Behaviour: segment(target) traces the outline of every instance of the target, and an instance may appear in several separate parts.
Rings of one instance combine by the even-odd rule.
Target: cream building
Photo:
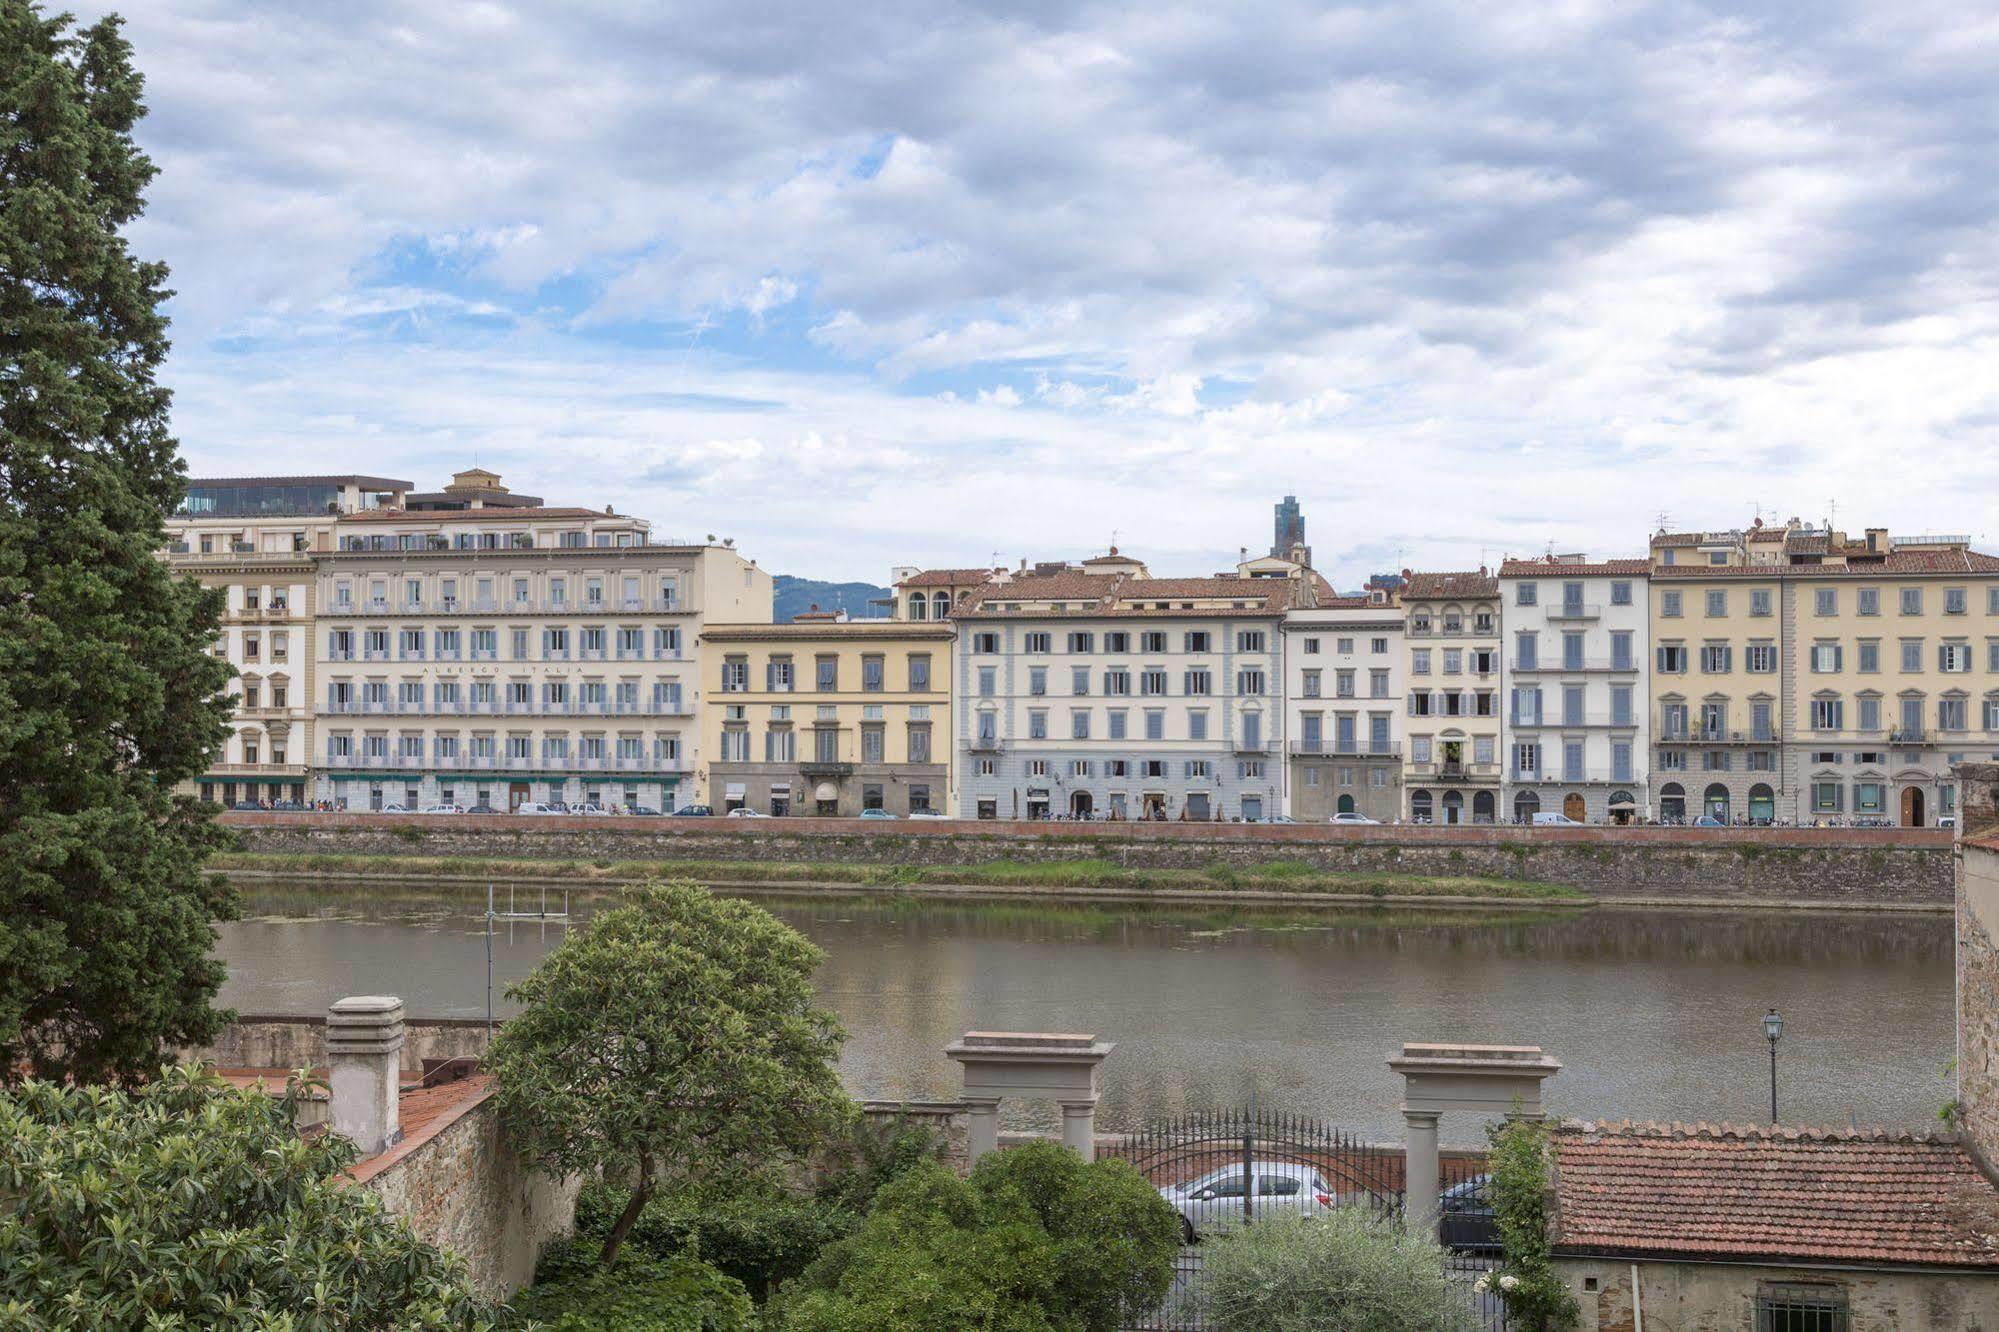
[[[1537,813],[1560,814],[1579,822],[1629,822],[1645,820],[1649,803],[1646,768],[1650,735],[1646,673],[1648,653],[1647,559],[1592,561],[1581,555],[1554,555],[1540,560],[1505,560],[1499,572],[1506,650],[1502,657],[1501,687],[1506,707],[1503,730],[1506,767],[1500,809],[1515,822],[1530,822]]]
[[[1956,811],[1956,765],[1999,753],[1999,558],[1971,550],[1965,536],[1892,537],[1886,529],[1869,529],[1859,537],[1796,523],[1716,533],[1661,533],[1653,539],[1654,635],[1660,647],[1652,693],[1661,730],[1659,760],[1677,764],[1653,779],[1663,813],[1673,808],[1733,820],[1866,820],[1922,827]],[[1685,725],[1687,738],[1667,745],[1665,728]]]
[[[947,813],[953,808],[950,675],[953,629],[949,622],[819,620],[781,625],[709,625],[701,635],[703,787],[717,813],[744,806],[764,815],[856,816],[868,809],[896,814]]]
[[[318,593],[315,796],[360,809],[447,803],[506,811],[528,801],[669,809],[700,800],[698,636],[708,622],[769,622],[772,578],[725,544],[656,541],[644,522],[608,511],[483,500],[499,488],[492,474],[460,476],[458,493],[440,492],[424,507],[348,514],[336,523],[336,548],[317,559]]]
[[[411,483],[388,478],[344,476],[191,479],[180,511],[169,521],[166,559],[175,572],[221,590],[226,598],[217,650],[236,670],[234,719],[222,752],[189,791],[210,802],[304,802],[309,794],[314,732],[316,554],[330,548],[339,516],[400,503]]]
[[[1409,698],[1402,783],[1406,793],[1403,815],[1413,821],[1491,824],[1502,818],[1502,639],[1499,582],[1488,570],[1404,573],[1403,605]]]
[[[1386,824],[1402,817],[1402,751],[1404,739],[1405,614],[1390,591],[1377,588],[1359,597],[1316,597],[1315,604],[1288,609],[1283,620],[1286,728],[1289,739],[1284,812],[1303,822],[1323,822],[1340,813],[1359,814]]]

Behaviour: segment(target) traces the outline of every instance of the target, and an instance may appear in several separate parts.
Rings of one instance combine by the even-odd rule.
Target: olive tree
[[[606,1237],[600,1260],[609,1267],[654,1191],[749,1172],[804,1157],[824,1134],[854,1112],[833,1067],[843,1034],[832,1015],[815,1007],[812,974],[824,955],[801,935],[753,903],[715,896],[694,883],[648,884],[562,942],[530,976],[507,991],[523,1010],[504,1024],[483,1064],[494,1078],[506,1132],[525,1157],[551,1173],[597,1175],[634,1184],[628,1202]]]
[[[330,1133],[303,1140],[296,1131],[296,1082],[283,1098],[229,1087],[194,1067],[178,1067],[133,1091],[33,1080],[0,1089],[0,1326],[66,1328],[158,1327],[243,1329],[488,1328],[496,1312],[473,1296],[461,1260],[423,1243],[371,1193],[340,1178],[355,1156],[353,1145]]]

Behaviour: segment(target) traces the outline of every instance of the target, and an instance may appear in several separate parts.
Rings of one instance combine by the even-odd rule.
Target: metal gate
[[[1312,1215],[1334,1207],[1365,1207],[1378,1217],[1402,1216],[1405,1157],[1401,1148],[1366,1143],[1349,1133],[1313,1118],[1260,1109],[1253,1103],[1244,1109],[1189,1112],[1099,1147],[1099,1155],[1124,1158],[1162,1191],[1180,1216],[1183,1240],[1172,1289],[1161,1310],[1129,1325],[1125,1332],[1195,1332],[1204,1327],[1196,1306],[1201,1273],[1200,1239],[1218,1229],[1294,1211]],[[1471,1281],[1494,1264],[1495,1255],[1453,1251],[1446,1268],[1470,1295]],[[1445,1192],[1478,1177],[1482,1162],[1446,1160]],[[1505,1317],[1495,1298],[1473,1298],[1493,1330],[1505,1328]]]

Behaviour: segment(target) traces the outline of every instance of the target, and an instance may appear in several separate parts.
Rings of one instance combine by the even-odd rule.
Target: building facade
[[[966,818],[1090,817],[1207,820],[1269,818],[1281,802],[1283,615],[1310,576],[1152,579],[1141,563],[1114,555],[1069,566],[1039,565],[971,589],[951,614],[959,632],[955,652],[958,812]]]
[[[702,644],[704,788],[718,813],[742,807],[769,815],[855,816],[869,809],[900,815],[944,814],[952,809],[951,623],[887,621],[823,621],[778,625],[709,626]]]
[[[1491,824],[1502,818],[1502,620],[1498,578],[1484,569],[1474,571],[1404,572],[1403,603],[1409,698],[1402,782],[1407,797],[1402,815],[1414,822]]]
[[[168,522],[167,564],[177,573],[223,592],[225,602],[216,650],[236,669],[233,718],[223,749],[187,792],[214,803],[302,803],[309,798],[314,741],[316,556],[331,547],[339,516],[397,504],[411,486],[407,481],[354,475],[330,476],[192,479],[180,509]]]
[[[318,556],[317,797],[355,810],[452,804],[505,811],[530,801],[668,809],[700,800],[697,643],[707,622],[769,622],[773,589],[769,575],[724,545],[653,543],[646,524],[605,510],[498,505],[352,514],[337,523],[337,549]]]
[[[1558,813],[1580,822],[1633,822],[1648,818],[1649,794],[1645,767],[1649,750],[1647,559],[1592,562],[1580,554],[1503,562],[1499,572],[1505,642],[1500,683],[1506,706],[1503,732],[1506,755],[1502,808],[1513,821],[1528,822],[1539,813]]]
[[[1321,598],[1311,607],[1294,606],[1283,619],[1287,760],[1285,813],[1302,822],[1324,822],[1339,814],[1357,814],[1382,822],[1395,822],[1402,814],[1402,754],[1404,739],[1404,612],[1389,593],[1377,590],[1361,597]]]

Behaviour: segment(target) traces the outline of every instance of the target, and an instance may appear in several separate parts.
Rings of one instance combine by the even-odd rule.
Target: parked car
[[[659,817],[661,812],[657,809],[640,805],[626,805],[623,812],[628,815],[646,817]]]
[[[725,817],[737,819],[757,819],[770,817],[747,806],[743,806],[728,810]]]
[[[1723,827],[1727,826],[1722,820],[1712,815],[1702,815],[1693,821],[1692,826],[1699,827]]]
[[[228,807],[235,811],[260,811],[263,807],[254,801],[238,801]]]
[[[412,812],[403,805],[399,803],[387,803],[380,807],[376,812],[389,813],[405,813]]]
[[[680,807],[672,812],[674,817],[711,817],[714,812],[711,806],[700,804],[694,804]]]
[[[278,800],[271,805],[271,809],[275,811],[301,811],[307,808],[299,802],[290,800]],[[1939,826],[1944,826],[1940,820]]]
[[[919,810],[912,810],[908,816],[912,819],[942,819],[948,817],[943,812],[932,809],[923,809]]]
[[[551,801],[546,803],[547,812],[555,814],[566,814],[571,812],[571,807],[564,801]]]
[[[1544,826],[1584,826],[1581,822],[1559,812],[1537,812],[1532,815],[1532,825],[1537,827]]]
[[[1273,824],[1293,825],[1298,823],[1298,820],[1290,816],[1279,814],[1269,818],[1264,821]]]
[[[569,807],[568,812],[575,815],[596,816],[609,816],[613,812],[594,802],[584,802]]]
[[[491,815],[500,812],[488,804],[477,804],[464,811],[469,814],[484,815]]]
[[[1464,1252],[1497,1252],[1501,1248],[1494,1209],[1489,1196],[1490,1175],[1480,1174],[1443,1190],[1439,1198],[1439,1242],[1448,1250]]]
[[[450,803],[441,803],[426,807],[421,811],[426,815],[456,815],[465,812],[460,806]]]
[[[1955,829],[1958,822],[1956,815],[1941,815],[1936,820],[1935,826],[1940,829]]]
[[[862,809],[858,817],[870,820],[895,820],[898,816],[884,809]]]
[[[550,803],[527,801],[516,806],[513,812],[518,815],[555,815],[567,812],[565,806]]]
[[[1191,1243],[1201,1235],[1244,1217],[1244,1174],[1242,1164],[1238,1162],[1212,1171],[1184,1184],[1164,1186],[1158,1192],[1179,1214],[1183,1241]],[[1255,1194],[1249,1201],[1256,1217],[1287,1211],[1313,1216],[1334,1205],[1334,1195],[1318,1171],[1310,1165],[1270,1161],[1252,1161]]]
[[[1351,825],[1362,825],[1379,826],[1379,821],[1356,812],[1338,812],[1330,818],[1329,822],[1336,824]]]

